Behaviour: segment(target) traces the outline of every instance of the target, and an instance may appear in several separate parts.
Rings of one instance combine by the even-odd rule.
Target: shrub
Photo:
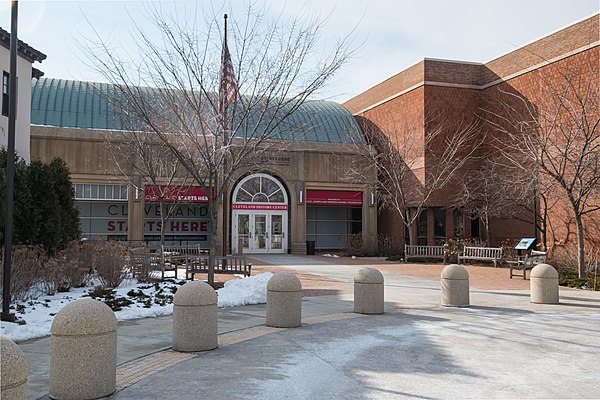
[[[79,241],[75,240],[68,243],[67,247],[58,253],[54,264],[54,278],[58,292],[68,291],[73,287],[81,287],[86,285],[89,281],[92,270],[92,266],[86,258],[81,258],[81,249],[82,245]]]
[[[348,248],[346,252],[347,256],[388,256],[401,253],[402,252],[402,248],[399,243],[395,243],[392,239],[387,236],[381,234],[379,235],[368,235],[365,241],[362,234],[349,235],[348,242]]]
[[[86,242],[85,246],[93,251],[93,268],[103,286],[111,288],[115,288],[119,286],[127,274],[125,267],[127,254],[126,250],[116,241],[98,242]]]
[[[598,254],[591,252],[587,258],[586,279],[580,279],[578,275],[578,267],[577,254],[564,248],[556,248],[551,257],[548,261],[557,271],[559,275],[559,285],[564,286],[582,288],[587,289],[598,290],[597,274],[597,270],[599,262]]]
[[[12,262],[10,280],[11,301],[22,301],[34,299],[45,293],[43,288],[40,284],[41,280],[39,271],[41,270],[47,259],[44,249],[39,246],[32,246],[18,245],[13,247],[12,252]],[[3,267],[0,271],[0,278],[3,282]],[[0,288],[0,294],[2,294],[2,288]]]

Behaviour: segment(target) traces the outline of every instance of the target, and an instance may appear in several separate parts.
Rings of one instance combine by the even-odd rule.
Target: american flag
[[[222,60],[220,73],[219,92],[219,97],[218,112],[222,115],[226,114],[228,108],[235,99],[237,95],[238,89],[237,83],[230,55],[226,40],[224,43],[222,54]]]

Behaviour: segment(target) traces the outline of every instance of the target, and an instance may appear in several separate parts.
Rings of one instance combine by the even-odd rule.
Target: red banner
[[[159,202],[161,194],[165,203],[208,203],[208,197],[201,188],[196,186],[190,187],[176,187],[154,186],[146,186],[144,189],[144,202]]]
[[[287,210],[288,206],[285,204],[269,204],[247,203],[237,203],[232,205],[232,209],[237,210]]]
[[[308,189],[306,192],[306,204],[313,205],[351,206],[362,206],[363,202],[363,191],[331,190],[318,190]]]

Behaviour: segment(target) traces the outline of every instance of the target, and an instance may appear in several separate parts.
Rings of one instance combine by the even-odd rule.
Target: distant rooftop
[[[19,39],[18,44],[18,54],[25,59],[32,63],[36,61],[41,62],[47,58],[45,54],[38,50],[32,47]],[[7,49],[10,49],[10,33],[4,29],[0,28],[0,44]],[[43,72],[35,68],[32,68],[32,76],[35,78],[39,78],[43,76]]]
[[[126,130],[119,117],[119,111],[114,109],[107,100],[116,95],[115,87],[111,84],[87,82],[48,78],[45,78],[32,82],[31,125],[37,125],[102,130]],[[306,101],[273,132],[273,139],[312,142],[337,143],[363,143],[364,141],[357,123],[350,113],[338,103],[327,101]],[[244,135],[241,131],[237,135]]]

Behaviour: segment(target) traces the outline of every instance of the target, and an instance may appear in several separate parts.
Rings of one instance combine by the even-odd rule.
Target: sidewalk
[[[519,278],[509,281],[507,270],[490,267],[468,267],[471,279],[471,307],[464,309],[440,307],[439,275],[442,265],[398,265],[374,260],[326,259],[322,257],[265,256],[254,257],[253,272],[289,270],[301,277],[305,296],[302,303],[303,326],[295,329],[278,329],[265,327],[265,304],[219,310],[219,348],[209,353],[178,353],[171,350],[172,317],[164,317],[124,322],[118,326],[118,391],[111,398],[121,399],[270,398],[314,399],[365,398],[598,398],[596,369],[600,348],[600,293],[561,289],[561,305],[541,305],[529,303],[528,281]],[[379,316],[360,316],[353,313],[352,291],[354,272],[365,265],[379,267],[386,279],[386,314]],[[36,399],[48,393],[49,353],[50,338],[19,343],[29,361],[29,398]],[[504,281],[521,288],[508,290]]]

